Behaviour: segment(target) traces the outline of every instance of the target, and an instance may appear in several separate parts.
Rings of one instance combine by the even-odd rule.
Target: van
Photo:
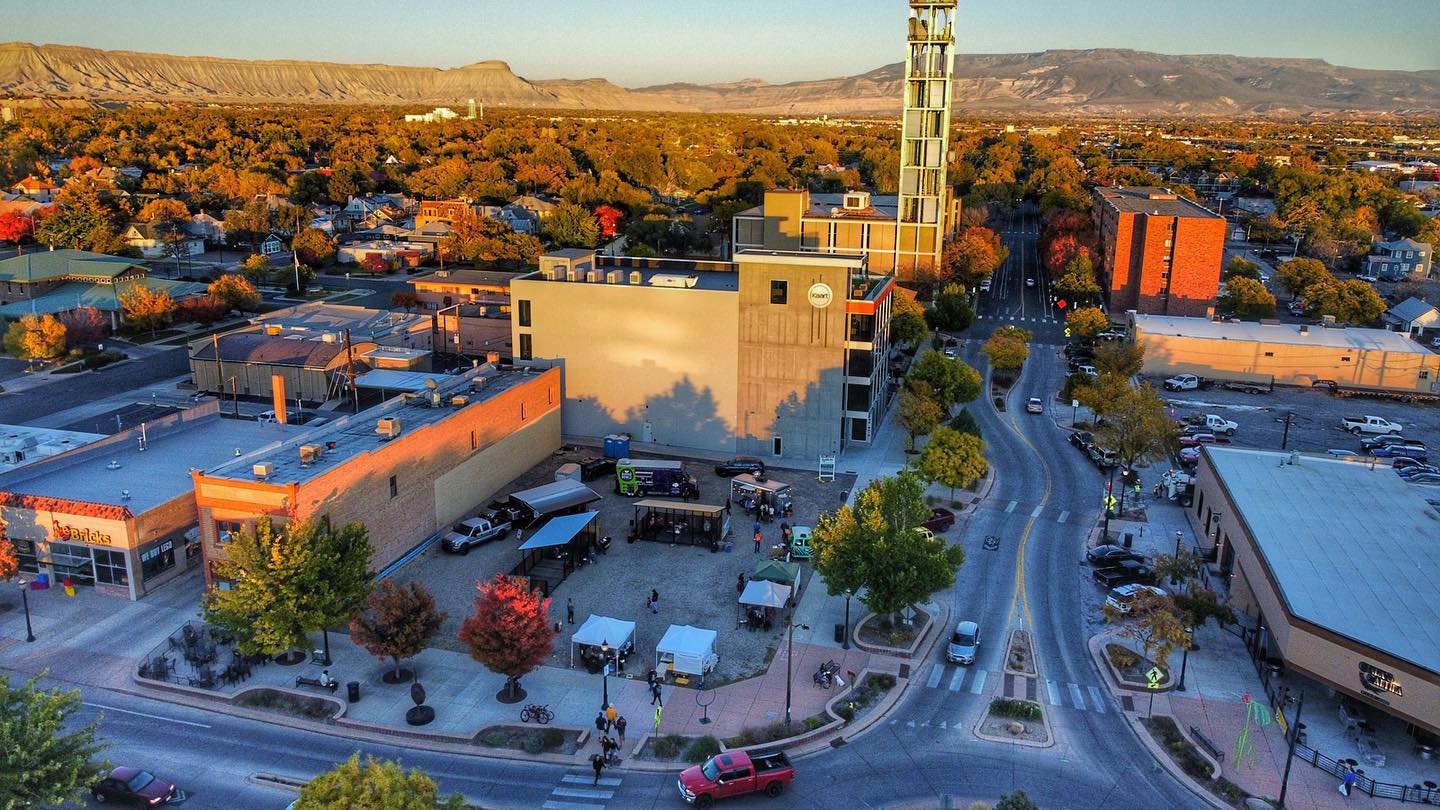
[[[1158,597],[1166,597],[1166,592],[1162,588],[1146,585],[1133,583],[1119,586],[1111,590],[1106,599],[1106,604],[1118,612],[1124,614],[1130,613],[1139,593],[1148,592]]]
[[[969,665],[974,663],[980,642],[980,633],[977,622],[971,621],[961,621],[956,627],[947,648],[946,655],[946,661],[963,665]]]

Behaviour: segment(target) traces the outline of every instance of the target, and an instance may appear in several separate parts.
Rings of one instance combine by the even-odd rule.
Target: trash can
[[[845,639],[845,625],[841,623],[834,624],[834,641],[837,643],[843,643]]]
[[[1130,550],[1133,546],[1134,535],[1131,533],[1124,533],[1123,538],[1123,547]]]
[[[357,703],[360,699],[360,683],[356,681],[347,682],[347,697],[349,703]]]

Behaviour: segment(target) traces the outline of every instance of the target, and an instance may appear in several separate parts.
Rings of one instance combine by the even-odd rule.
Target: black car
[[[173,784],[159,778],[147,771],[130,767],[116,767],[90,789],[92,797],[97,803],[119,801],[150,806],[178,803],[185,800],[186,794]]]
[[[1148,583],[1153,580],[1153,572],[1149,567],[1136,560],[1123,560],[1114,565],[1094,570],[1093,577],[1096,582],[1107,589],[1112,589],[1121,585],[1137,583]]]
[[[714,469],[717,476],[730,477],[742,474],[752,474],[758,477],[763,476],[765,469],[764,463],[759,458],[744,456],[738,456],[717,464]]]
[[[1084,452],[1088,452],[1088,448],[1093,444],[1094,440],[1093,434],[1087,431],[1075,431],[1070,435],[1069,440],[1072,445]]]
[[[1127,560],[1138,562],[1143,562],[1143,557],[1129,549],[1122,546],[1111,544],[1103,544],[1087,550],[1086,555],[1087,562],[1094,566],[1110,567]]]
[[[1410,439],[1394,434],[1363,438],[1360,442],[1361,449],[1366,452],[1390,445],[1404,445],[1421,449],[1426,449],[1424,442],[1416,439]]]
[[[614,473],[615,469],[614,459],[592,456],[583,458],[579,462],[582,480],[589,481],[603,478]]]

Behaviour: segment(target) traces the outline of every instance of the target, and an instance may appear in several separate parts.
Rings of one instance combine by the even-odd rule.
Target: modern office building
[[[1234,322],[1212,319],[1129,314],[1133,339],[1145,349],[1144,374],[1168,376],[1182,372],[1212,378],[1308,387],[1329,382],[1339,386],[1440,394],[1440,357],[1406,335],[1383,329],[1352,328],[1343,326],[1268,322]]]
[[[908,12],[898,196],[873,196],[860,190],[838,195],[810,195],[807,191],[778,190],[766,194],[763,205],[735,215],[732,225],[732,250],[737,254],[745,250],[807,251],[866,255],[871,273],[895,273],[903,279],[927,274],[939,267],[943,245],[958,223],[959,205],[947,180],[957,0],[910,0]]]
[[[746,250],[729,263],[546,254],[539,271],[513,280],[515,361],[560,366],[564,376],[564,423],[568,434],[593,437],[626,431],[638,442],[677,448],[762,455],[808,466],[854,442],[870,442],[891,387],[886,360],[894,275],[870,273],[865,255]]]
[[[458,377],[436,377],[434,385],[312,429],[292,433],[283,441],[193,472],[193,504],[198,507],[199,536],[207,562],[222,558],[229,538],[264,516],[302,520],[327,515],[333,523],[364,522],[374,549],[373,567],[380,571],[440,530],[491,498],[500,488],[554,452],[560,445],[560,373],[554,370],[518,369],[502,370],[486,365]],[[207,583],[216,581],[210,566],[206,568]]]
[[[1440,577],[1440,498],[1432,487],[1409,484],[1384,466],[1326,457],[1210,446],[1203,450],[1196,480],[1196,496],[1188,516],[1203,551],[1211,553],[1232,607],[1247,617],[1247,646],[1257,661],[1300,674],[1367,707],[1434,734],[1440,734],[1440,603],[1434,597],[1434,584]],[[1338,759],[1342,752],[1322,751]]]
[[[1092,211],[1099,237],[1101,256],[1095,271],[1112,313],[1134,310],[1145,315],[1206,316],[1217,298],[1224,253],[1226,222],[1223,217],[1166,189],[1150,187],[1101,187],[1094,189]]]

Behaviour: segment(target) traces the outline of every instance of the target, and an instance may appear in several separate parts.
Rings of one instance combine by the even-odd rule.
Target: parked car
[[[956,347],[948,346],[943,349],[943,356],[954,361],[958,355]]]
[[[1092,576],[1096,582],[1109,590],[1126,584],[1139,583],[1147,583],[1153,579],[1153,571],[1146,565],[1136,560],[1122,560],[1114,566],[1099,568],[1095,570]]]
[[[582,458],[579,464],[583,481],[590,481],[608,477],[614,473],[615,463],[614,459],[593,456]]]
[[[1043,401],[1040,398],[1034,397],[1027,399],[1026,408],[1027,413],[1038,414],[1042,414],[1044,409]]]
[[[941,507],[936,507],[931,509],[931,517],[920,525],[934,532],[939,532],[951,526],[955,523],[955,515],[951,510]]]
[[[1075,431],[1070,434],[1069,440],[1072,445],[1084,452],[1092,445],[1094,440],[1093,434],[1087,431]]]
[[[1211,433],[1199,433],[1180,437],[1178,441],[1181,447],[1196,447],[1203,444],[1228,445],[1232,442],[1222,437],[1218,437]]]
[[[732,477],[742,474],[751,474],[759,477],[763,476],[765,469],[764,462],[757,458],[748,456],[738,456],[717,464],[714,469],[717,476]]]
[[[1199,459],[1200,451],[1199,446],[1185,447],[1179,451],[1178,456],[1182,464],[1197,464]]]
[[[511,527],[511,523],[501,517],[499,513],[495,513],[491,516],[471,518],[454,525],[441,541],[442,548],[450,553],[468,554],[472,548],[506,535]]]
[[[1036,277],[1027,277],[1025,280],[1025,286],[1028,288],[1032,288],[1036,286],[1037,282]]]
[[[1370,451],[1372,456],[1382,458],[1393,458],[1404,457],[1423,462],[1428,461],[1428,451],[1424,444],[1419,442],[1408,442],[1381,446]]]
[[[977,622],[967,620],[958,623],[947,646],[946,661],[965,665],[974,664],[981,640],[980,631]]]
[[[992,280],[990,277],[986,277],[980,284],[979,288],[980,292],[990,292],[992,285]]]
[[[1373,434],[1399,434],[1404,430],[1401,425],[1381,417],[1370,415],[1350,416],[1342,418],[1341,428],[1357,435],[1364,433]]]
[[[1086,560],[1093,566],[1107,567],[1124,560],[1143,561],[1143,557],[1129,549],[1119,545],[1111,544],[1103,544],[1086,550]]]
[[[1179,374],[1166,379],[1162,384],[1164,389],[1172,391],[1197,390],[1201,385],[1201,381],[1198,376],[1190,374]]]
[[[1087,453],[1093,463],[1103,470],[1118,466],[1118,459],[1114,451],[1092,444],[1087,449]]]
[[[182,802],[187,795],[175,785],[160,778],[148,771],[130,767],[121,766],[113,769],[90,789],[92,797],[97,803],[118,801],[142,804],[151,807]]]
[[[1130,613],[1136,600],[1141,592],[1147,592],[1159,597],[1165,597],[1166,593],[1163,589],[1153,586],[1135,583],[1130,583],[1113,588],[1107,597],[1105,603],[1120,613],[1125,614]]]
[[[1414,465],[1396,470],[1397,474],[1402,478],[1409,479],[1419,475],[1440,474],[1440,468],[1433,465],[1418,462]]]
[[[1360,440],[1360,447],[1363,452],[1369,452],[1381,446],[1411,442],[1423,445],[1423,443],[1416,439],[1407,439],[1397,434],[1386,434],[1382,435],[1365,437]]]
[[[741,750],[723,752],[708,759],[703,763],[686,769],[680,773],[676,784],[683,800],[702,809],[711,807],[715,800],[760,792],[771,798],[779,797],[794,778],[794,769],[783,751],[749,753]]]
[[[1117,329],[1109,329],[1096,335],[1096,340],[1110,341],[1127,339],[1128,335],[1125,331]]]
[[[1440,473],[1427,473],[1413,475],[1405,478],[1406,482],[1417,484],[1428,484],[1426,485],[1440,484]]]
[[[1065,345],[1064,352],[1067,359],[1075,359],[1079,358],[1088,359],[1093,359],[1094,355],[1094,350],[1087,345],[1073,344],[1074,343]]]
[[[1074,372],[1085,374],[1091,377],[1098,377],[1098,372],[1094,366],[1089,364],[1079,364],[1074,368]]]
[[[1234,435],[1238,429],[1238,423],[1213,414],[1198,414],[1188,420],[1192,426],[1202,427],[1206,430],[1197,432],[1207,432],[1219,435]]]
[[[1430,466],[1416,460],[1405,457],[1397,457],[1392,462],[1392,466],[1397,472],[1410,467],[1419,466]]]

